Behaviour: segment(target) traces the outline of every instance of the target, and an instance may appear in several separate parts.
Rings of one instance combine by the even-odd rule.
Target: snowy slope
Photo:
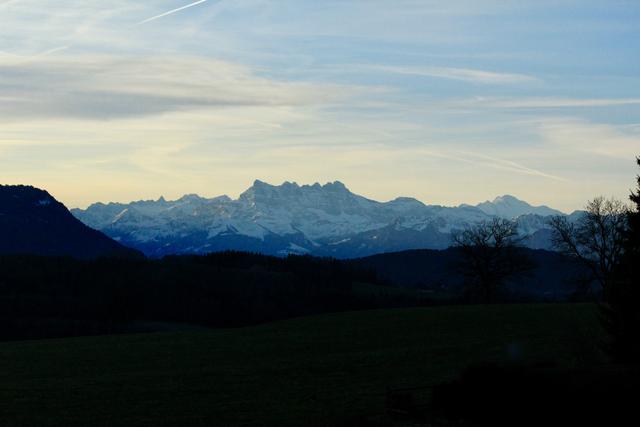
[[[560,213],[545,207],[533,207],[511,196],[506,196],[475,206],[445,207],[425,204],[415,199],[403,197],[387,202],[378,202],[352,193],[340,182],[306,185],[287,182],[277,187],[258,180],[235,200],[225,196],[209,199],[190,194],[172,202],[164,199],[128,203],[95,203],[85,210],[72,210],[73,214],[86,224],[102,231],[118,241],[139,249],[152,256],[160,256],[173,253],[200,253],[229,249],[256,251],[270,254],[305,253],[346,258],[396,250],[419,248],[441,249],[450,246],[451,233],[478,222],[490,219],[494,215],[518,219],[523,234],[530,237],[534,247],[548,246],[548,239],[535,234],[547,229],[545,216]]]
[[[546,206],[533,206],[510,195],[506,195],[495,198],[493,201],[488,201],[478,204],[476,207],[489,215],[493,215],[509,219],[514,219],[522,215],[533,214],[544,216],[562,215],[562,212],[550,208]]]

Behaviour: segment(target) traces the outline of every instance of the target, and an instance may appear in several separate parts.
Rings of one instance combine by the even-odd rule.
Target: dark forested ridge
[[[18,253],[44,255],[69,256],[85,259],[95,258],[101,256],[135,257],[141,255],[138,251],[125,247],[102,233],[88,227],[75,218],[64,205],[43,190],[28,186],[0,186],[0,254],[13,254]]]
[[[197,325],[209,327],[233,327],[313,314],[371,308],[424,305],[419,292],[403,292],[382,283],[372,274],[336,260],[297,256],[279,258],[247,253],[226,252],[204,256],[167,257],[161,260],[110,258],[79,260],[68,257],[0,256],[0,339],[14,339],[109,333],[170,328],[174,325]]]
[[[455,271],[456,251],[414,251],[382,255],[349,262],[308,256],[291,256],[283,258],[240,252],[224,252],[201,256],[171,256],[159,260],[139,258],[105,258],[82,260],[69,257],[48,257],[24,255],[0,256],[0,339],[17,339],[169,329],[188,326],[221,327],[241,326],[320,313],[376,308],[414,306],[461,301],[465,296],[462,279]],[[563,299],[570,293],[570,286],[561,293],[561,283],[544,282],[548,269],[558,269],[554,263],[538,268],[528,280],[507,297],[518,300]],[[548,257],[566,269],[565,260],[555,259],[556,254],[540,253],[537,258]]]
[[[413,250],[391,253],[380,254],[353,260],[347,262],[359,268],[374,272],[378,278],[398,286],[431,290],[443,290],[455,293],[464,292],[465,278],[460,266],[462,254],[459,248],[450,248],[445,250]],[[512,298],[527,299],[563,300],[572,296],[587,273],[583,267],[561,254],[549,251],[519,248],[523,255],[533,263],[533,268],[530,272],[514,278],[508,282],[505,290]]]

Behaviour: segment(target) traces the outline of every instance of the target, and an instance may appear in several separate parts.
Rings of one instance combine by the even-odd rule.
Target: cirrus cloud
[[[0,58],[0,120],[30,120],[54,117],[77,119],[114,119],[212,107],[320,105],[337,101],[358,93],[358,88],[329,84],[319,84],[304,82],[285,82],[258,76],[242,65],[214,59],[186,57],[129,57],[102,55],[98,56],[83,56],[43,57],[28,61]]]
[[[476,69],[464,68],[442,67],[422,67],[400,66],[376,65],[366,65],[361,68],[373,71],[414,76],[439,78],[455,80],[471,83],[500,85],[501,84],[512,84],[537,82],[541,81],[536,77],[524,74],[499,72]]]

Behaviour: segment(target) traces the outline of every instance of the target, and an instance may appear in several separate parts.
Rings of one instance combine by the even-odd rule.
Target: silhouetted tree
[[[640,363],[640,174],[637,178],[637,190],[630,193],[630,199],[634,206],[627,213],[627,226],[624,233],[624,251],[619,268],[615,272],[609,304],[604,307],[604,313],[605,325],[611,335],[612,340],[610,349],[612,354],[616,359],[628,362]],[[636,158],[638,165],[640,167],[640,158]]]
[[[486,302],[491,302],[507,279],[524,273],[533,268],[533,264],[523,253],[520,249],[521,239],[518,235],[517,226],[514,222],[506,219],[494,218],[494,219],[476,224],[458,233],[454,233],[453,240],[456,247],[460,248],[464,258],[462,266],[463,272],[474,290],[479,290]]]
[[[561,252],[577,260],[585,265],[591,273],[593,278],[601,285],[604,299],[606,300],[610,291],[612,275],[622,256],[627,218],[628,207],[620,200],[598,197],[588,202],[584,213],[577,222],[572,222],[565,216],[554,216],[549,222],[552,229],[552,241],[555,248]]]

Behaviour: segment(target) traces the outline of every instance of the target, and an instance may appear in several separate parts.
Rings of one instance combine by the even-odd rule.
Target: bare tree
[[[601,286],[604,298],[607,298],[611,286],[612,274],[623,253],[624,235],[627,225],[627,219],[628,207],[620,200],[598,197],[588,202],[586,211],[580,219],[574,223],[570,222],[567,217],[555,216],[549,222],[553,232],[552,241],[555,248],[561,252],[580,261],[588,268],[594,278]]]
[[[521,239],[518,234],[516,222],[495,217],[494,219],[476,224],[460,232],[454,234],[453,238],[454,246],[460,248],[464,257],[463,269],[465,275],[472,285],[482,292],[485,301],[490,302],[495,298],[496,294],[508,278],[524,273],[533,267],[532,263],[523,253],[520,247]]]

